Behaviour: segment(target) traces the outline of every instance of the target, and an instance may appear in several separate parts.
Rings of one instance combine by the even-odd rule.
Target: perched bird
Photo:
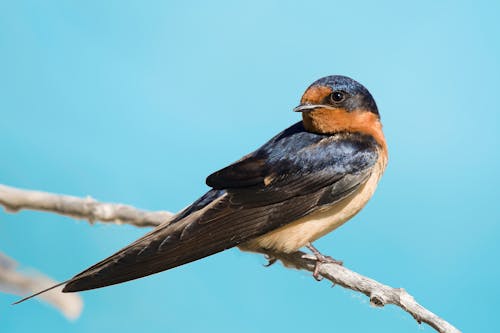
[[[281,132],[257,150],[234,163],[208,176],[206,183],[212,189],[169,221],[159,226],[141,238],[109,257],[92,266],[65,282],[64,292],[82,291],[111,285],[143,277],[188,263],[236,246],[243,250],[259,252],[292,252],[307,245],[320,261],[330,260],[318,252],[311,243],[341,225],[359,212],[371,197],[386,166],[388,155],[379,114],[375,101],[367,89],[351,78],[336,75],[321,78],[308,87],[294,111],[302,113],[302,120]]]

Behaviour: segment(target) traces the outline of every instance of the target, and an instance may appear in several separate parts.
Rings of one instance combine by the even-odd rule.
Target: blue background
[[[292,110],[306,87],[318,77],[339,73],[355,78],[370,89],[379,106],[390,151],[390,163],[374,198],[351,222],[316,243],[321,250],[343,260],[349,268],[393,286],[406,288],[417,300],[464,331],[494,332],[500,307],[500,276],[499,141],[500,31],[498,2],[423,1],[413,4],[386,1],[366,2],[309,1],[303,4],[268,1],[233,3],[216,2],[108,1],[0,1],[0,184],[82,196],[89,195],[103,201],[128,203],[148,210],[180,210],[205,191],[204,177],[261,145],[276,133],[300,119]],[[279,264],[265,270],[263,257],[231,250],[201,261],[133,282],[84,293],[85,309],[80,319],[71,323],[52,308],[34,300],[12,308],[16,296],[0,294],[0,332],[99,332],[110,330],[121,332],[245,332],[286,331],[421,332],[416,322],[399,308],[373,309],[360,294],[313,281],[309,273],[286,270]],[[0,250],[22,262],[62,281],[144,234],[146,230],[128,226],[94,225],[47,213],[25,212],[13,215],[0,212]]]

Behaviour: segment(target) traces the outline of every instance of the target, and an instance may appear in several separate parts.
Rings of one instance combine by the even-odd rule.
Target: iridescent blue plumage
[[[302,122],[298,122],[273,138],[260,148],[243,159],[207,177],[207,184],[216,189],[225,189],[255,186],[269,186],[265,182],[265,177],[279,177],[285,182],[289,183],[295,178],[322,172],[330,173],[332,178],[347,173],[356,173],[374,164],[377,159],[377,144],[372,137],[359,133],[337,133],[333,135],[326,135],[307,132],[304,128]]]
[[[245,197],[245,202],[271,203],[298,195],[303,195],[338,181],[344,176],[348,174],[354,175],[365,170],[373,165],[378,157],[376,142],[372,137],[358,133],[338,133],[334,135],[325,135],[307,132],[304,128],[302,122],[298,122],[274,137],[260,148],[241,160],[207,177],[207,184],[213,188],[180,213],[173,222],[178,221],[198,210],[202,209],[213,201],[225,194],[233,188],[240,190],[248,189],[242,193],[257,192],[259,196],[251,198]],[[266,184],[265,177],[272,177],[277,176],[274,181]],[[344,187],[348,188],[353,184],[345,183]],[[240,193],[230,193],[237,198]],[[233,202],[240,202],[234,198]],[[332,195],[331,200],[336,200]]]

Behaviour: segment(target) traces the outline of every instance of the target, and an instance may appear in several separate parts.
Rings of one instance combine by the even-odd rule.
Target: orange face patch
[[[321,103],[325,98],[326,97],[332,93],[332,89],[328,87],[322,86],[312,86],[304,93],[301,100],[301,104],[307,104],[305,103],[316,104]]]

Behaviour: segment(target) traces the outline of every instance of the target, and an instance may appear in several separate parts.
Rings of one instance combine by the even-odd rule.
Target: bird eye
[[[330,99],[333,103],[337,103],[343,101],[345,98],[345,94],[343,92],[339,91],[335,91],[330,95]]]

